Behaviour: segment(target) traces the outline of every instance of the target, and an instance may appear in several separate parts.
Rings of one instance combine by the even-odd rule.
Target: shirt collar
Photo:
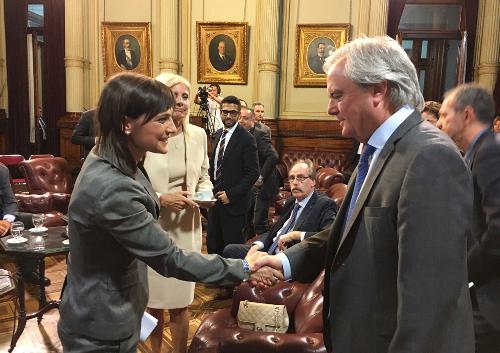
[[[407,117],[413,113],[414,109],[409,106],[410,105],[406,105],[401,108],[395,113],[386,120],[383,124],[378,127],[368,140],[368,144],[374,147],[378,150],[382,149],[387,141],[398,127],[405,121]]]
[[[307,204],[311,198],[315,191],[313,190],[308,196],[299,202],[295,201],[297,202],[294,202],[300,204],[302,210],[303,209],[304,209]]]
[[[474,138],[467,148],[466,153],[465,151],[464,159],[469,162],[471,162],[470,161],[472,157],[471,155],[474,148],[474,147],[478,141],[489,129],[490,128],[485,128],[485,129],[479,132]]]

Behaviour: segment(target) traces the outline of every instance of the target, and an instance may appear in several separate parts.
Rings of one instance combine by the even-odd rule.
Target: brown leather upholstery
[[[336,183],[338,184],[334,184],[326,191],[327,195],[335,201],[339,209],[341,205],[347,192],[347,185],[343,183]]]
[[[323,271],[311,285],[297,282],[282,282],[273,287],[262,290],[250,287],[245,283],[238,287],[235,292],[231,309],[222,309],[208,316],[201,324],[194,336],[188,353],[211,352],[217,353],[236,352],[244,353],[289,352],[297,353],[308,352],[326,352],[322,335],[322,315],[323,299],[322,294],[324,278]],[[290,326],[287,334],[258,332],[238,328],[236,318],[240,300],[246,300],[286,305],[290,318]]]
[[[24,161],[19,164],[19,168],[25,177],[29,193],[32,194],[38,194],[51,193],[53,205],[54,209],[66,213],[72,189],[71,176],[70,178],[67,162],[64,158],[57,157],[51,158],[40,158]]]
[[[25,183],[25,178],[21,174],[18,167],[21,162],[25,160],[22,155],[0,155],[0,163],[4,164],[9,170],[10,175],[11,179],[11,184],[21,184]]]
[[[51,227],[55,226],[66,225],[66,223],[61,217],[63,214],[57,211],[54,211],[53,200],[52,194],[46,193],[41,195],[37,194],[14,194],[18,202],[19,212],[36,213],[44,213],[46,216],[44,224],[47,227]]]

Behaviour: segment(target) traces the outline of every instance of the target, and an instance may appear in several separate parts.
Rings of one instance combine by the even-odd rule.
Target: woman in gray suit
[[[176,131],[172,121],[172,110],[174,99],[170,90],[160,82],[138,74],[127,72],[113,77],[107,83],[102,92],[96,113],[99,127],[98,143],[88,156],[76,181],[69,207],[70,256],[68,260],[67,286],[62,299],[58,329],[64,352],[135,352],[140,330],[140,323],[148,298],[148,290],[146,264],[165,276],[178,278],[183,280],[234,285],[249,277],[249,264],[238,260],[228,260],[215,256],[204,256],[198,253],[179,249],[156,220],[160,207],[160,203],[141,165],[146,152],[167,153],[169,136]]]

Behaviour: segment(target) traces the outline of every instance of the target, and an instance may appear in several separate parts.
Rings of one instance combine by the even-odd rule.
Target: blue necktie
[[[353,211],[360,192],[362,186],[367,175],[369,167],[369,160],[372,155],[375,152],[376,148],[368,144],[366,144],[360,157],[358,165],[358,170],[355,182],[353,193],[351,198],[347,215],[346,221],[350,218]]]
[[[295,225],[296,219],[297,214],[301,206],[299,203],[296,203],[293,210],[291,214],[290,220],[286,227],[276,238],[276,239],[271,246],[268,251],[268,255],[269,254],[273,255],[278,245],[279,239],[281,235],[286,234],[291,230],[292,230],[294,225]]]

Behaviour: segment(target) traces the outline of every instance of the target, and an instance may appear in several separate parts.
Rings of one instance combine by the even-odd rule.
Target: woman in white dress
[[[169,87],[174,95],[176,102],[173,113],[173,121],[178,131],[169,139],[169,153],[165,155],[152,153],[147,154],[144,165],[153,186],[159,197],[161,204],[160,216],[158,221],[180,248],[201,252],[202,242],[202,228],[199,207],[190,199],[196,191],[207,190],[211,191],[213,187],[208,173],[209,165],[207,154],[207,137],[204,130],[189,123],[190,85],[188,81],[180,76],[172,74],[161,74],[156,79]],[[148,268],[149,292],[149,298],[148,307],[151,314],[158,319],[158,324],[151,336],[151,344],[154,352],[161,353],[164,309],[168,309],[170,317],[170,329],[175,353],[185,353],[187,348],[187,341],[189,325],[189,316],[187,308],[193,301],[195,283],[160,276],[154,271]]]

